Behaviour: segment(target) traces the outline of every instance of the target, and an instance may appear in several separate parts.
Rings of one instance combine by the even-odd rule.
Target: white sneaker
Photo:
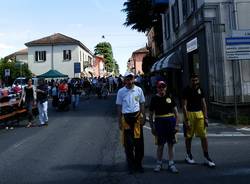
[[[160,172],[162,169],[162,164],[157,164],[154,169],[154,172]]]
[[[204,164],[212,168],[216,166],[214,162],[209,158],[210,159],[205,158],[204,160]]]
[[[189,164],[195,164],[195,163],[194,159],[189,157],[189,155],[186,155],[185,161]]]
[[[173,165],[169,165],[168,168],[170,172],[175,173],[179,173],[179,172],[176,167],[175,164],[171,164]]]

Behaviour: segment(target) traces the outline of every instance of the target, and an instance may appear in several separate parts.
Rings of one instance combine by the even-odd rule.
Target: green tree
[[[106,70],[109,72],[113,72],[114,70],[114,61],[112,47],[110,43],[108,42],[101,42],[96,45],[94,51],[96,56],[97,55],[99,54],[104,56],[104,61]]]
[[[152,4],[152,0],[128,0],[123,4],[124,8],[124,9],[121,10],[126,13],[126,20],[124,24],[126,26],[132,26],[132,29],[136,30],[139,32],[145,32],[150,29],[153,25],[154,24],[154,20]]]
[[[32,75],[31,71],[28,69],[28,65],[26,63],[24,64],[20,62],[16,61],[14,61],[8,62],[8,61],[4,59],[0,59],[0,77],[3,81],[9,85],[18,77],[22,77],[20,76],[27,77],[31,77]],[[9,77],[5,77],[5,69],[10,69],[10,75]]]

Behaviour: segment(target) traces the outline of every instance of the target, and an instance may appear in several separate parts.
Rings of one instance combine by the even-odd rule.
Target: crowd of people
[[[168,162],[168,169],[173,173],[179,173],[174,160],[174,145],[177,143],[176,134],[179,130],[179,115],[177,102],[168,89],[166,81],[161,77],[154,76],[150,78],[143,77],[139,75],[135,75],[129,71],[124,76],[114,77],[112,75],[108,77],[77,78],[47,81],[43,79],[38,79],[38,86],[34,86],[31,79],[29,79],[26,86],[22,89],[18,88],[18,84],[12,89],[13,93],[20,94],[20,99],[19,106],[24,105],[28,113],[28,122],[27,127],[32,127],[34,124],[33,106],[37,106],[39,114],[39,126],[48,125],[48,98],[52,97],[52,106],[58,110],[68,110],[71,104],[73,109],[78,107],[81,94],[88,98],[94,95],[100,98],[106,98],[110,93],[117,92],[116,102],[118,109],[119,128],[122,134],[122,143],[124,147],[129,173],[138,172],[143,172],[144,143],[143,134],[143,126],[146,121],[145,102],[149,101],[148,105],[149,109],[149,122],[152,133],[155,137],[157,147],[156,154],[156,165],[154,169],[155,173],[161,171],[163,166],[163,152],[165,144],[167,144]],[[210,167],[215,167],[215,164],[210,157],[208,150],[208,142],[206,134],[206,128],[208,125],[208,119],[206,103],[203,91],[199,84],[199,75],[193,74],[190,78],[190,85],[185,88],[182,97],[182,106],[184,118],[184,131],[186,154],[185,161],[189,164],[195,163],[192,153],[191,145],[193,136],[200,137],[205,163]],[[5,90],[1,95],[8,95]],[[145,96],[151,98],[146,100]]]
[[[143,128],[146,119],[145,106],[145,98],[144,93],[141,87],[135,85],[136,80],[134,74],[130,72],[126,72],[124,76],[124,82],[125,86],[118,91],[116,100],[120,130],[122,134],[122,143],[124,147],[128,168],[129,175],[135,172],[143,172],[144,143],[143,134]],[[154,169],[155,173],[161,171],[163,167],[163,155],[164,145],[167,144],[168,161],[167,165],[170,172],[175,173],[179,172],[174,161],[174,145],[177,143],[176,134],[179,130],[179,115],[177,105],[174,98],[169,91],[166,83],[163,78],[158,78],[153,83],[151,79],[152,86],[151,87],[152,96],[149,105],[149,121],[152,133],[155,137],[157,147],[156,154],[156,165]],[[204,157],[204,164],[212,168],[216,166],[210,157],[208,150],[208,142],[206,134],[206,129],[208,125],[208,120],[207,109],[203,90],[202,89],[199,84],[199,76],[196,74],[192,74],[190,78],[190,85],[185,88],[182,96],[184,121],[184,131],[186,154],[185,161],[189,164],[195,164],[191,149],[192,138],[195,136],[200,138]]]

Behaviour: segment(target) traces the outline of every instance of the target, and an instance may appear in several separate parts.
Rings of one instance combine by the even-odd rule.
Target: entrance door
[[[199,69],[200,67],[199,55],[198,50],[196,50],[190,53],[188,53],[188,58],[189,70],[189,74],[195,73],[199,75],[200,71]]]

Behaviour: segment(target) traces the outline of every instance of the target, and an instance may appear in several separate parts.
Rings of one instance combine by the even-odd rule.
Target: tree
[[[154,22],[154,17],[152,5],[152,0],[127,0],[123,5],[125,8],[121,10],[126,13],[127,16],[124,25],[127,26],[132,26],[132,29],[136,30],[139,32],[145,32],[151,28],[153,26]]]
[[[101,42],[96,45],[94,51],[96,56],[97,55],[103,55],[104,57],[104,61],[105,67],[108,72],[113,72],[114,70],[114,61],[112,47],[110,43],[108,42]]]
[[[4,81],[9,85],[18,77],[22,76],[25,77],[31,77],[32,75],[31,71],[28,69],[28,65],[26,63],[24,64],[20,62],[16,61],[12,61],[10,62],[5,59],[0,59],[0,78]],[[5,77],[5,69],[10,69],[10,75],[9,77]]]

